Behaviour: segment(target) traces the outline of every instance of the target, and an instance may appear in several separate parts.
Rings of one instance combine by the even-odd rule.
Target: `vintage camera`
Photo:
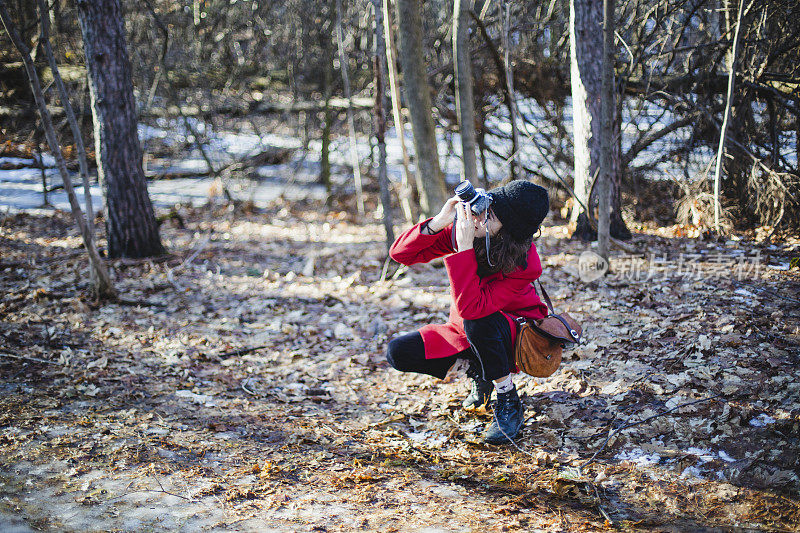
[[[461,200],[469,205],[472,212],[475,216],[481,215],[488,209],[492,202],[492,196],[481,188],[475,188],[469,181],[465,180],[456,185],[455,193]]]

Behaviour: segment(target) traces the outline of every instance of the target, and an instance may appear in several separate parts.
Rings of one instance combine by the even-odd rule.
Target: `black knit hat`
[[[494,197],[490,208],[500,221],[507,232],[516,240],[523,241],[531,237],[537,232],[549,209],[549,202],[547,190],[541,186],[522,180],[516,180],[504,186],[487,191]]]

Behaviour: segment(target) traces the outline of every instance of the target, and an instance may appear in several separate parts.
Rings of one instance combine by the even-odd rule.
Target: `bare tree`
[[[570,0],[570,70],[573,104],[574,168],[574,191],[578,201],[573,208],[570,221],[577,225],[573,235],[589,241],[596,239],[596,227],[593,221],[595,215],[591,212],[584,212],[581,206],[585,204],[590,211],[598,204],[598,189],[594,188],[599,171],[601,152],[601,103],[603,34],[602,29],[602,3],[592,0]],[[621,168],[619,120],[613,122],[613,134],[609,140],[613,151],[610,169],[609,193],[611,210],[610,217],[610,235],[618,238],[630,238],[630,233],[621,217],[620,208],[620,192]]]
[[[510,27],[511,21],[511,4],[510,0],[504,0],[503,19],[502,44],[504,52],[504,73],[506,88],[506,96],[511,102],[509,108],[512,142],[512,153],[509,163],[509,171],[511,179],[516,179],[517,175],[517,162],[519,142],[519,135],[517,127],[516,112],[516,107],[513,102],[514,96],[513,69],[511,59]],[[488,0],[485,7],[488,7]]]
[[[603,0],[603,29],[601,107],[601,134],[600,143],[601,153],[599,178],[598,253],[607,261],[609,257],[610,217],[611,203],[610,193],[612,180],[613,164],[613,147],[615,143],[612,124],[614,107],[614,80],[613,51],[614,41],[615,7],[614,0]]]
[[[327,10],[322,15],[322,27],[318,35],[322,58],[321,68],[323,68],[321,84],[322,94],[324,103],[322,117],[323,125],[322,130],[320,172],[319,181],[325,185],[329,203],[330,202],[332,189],[330,158],[330,144],[332,128],[334,118],[331,106],[331,101],[333,90],[333,47],[330,35],[331,20],[330,5]]]
[[[412,206],[413,191],[409,168],[410,162],[404,134],[404,121],[402,115],[396,58],[397,54],[393,34],[391,11],[389,4],[390,0],[382,0],[384,27],[386,59],[388,67],[388,79],[390,91],[394,126],[396,135],[401,147],[403,172],[400,192],[399,196],[402,209],[407,222],[411,222],[415,219]]]
[[[372,0],[375,17],[375,44],[374,67],[375,89],[375,129],[378,148],[378,178],[383,216],[383,223],[386,235],[386,245],[387,255],[389,249],[394,241],[393,220],[386,160],[386,145],[385,141],[386,123],[386,110],[388,103],[385,90],[387,75],[386,48],[383,33],[384,26],[383,21],[383,11],[380,0]]]
[[[599,31],[600,12],[599,3],[588,0],[570,0],[570,73],[573,107],[574,165],[574,192],[580,202],[574,205],[571,215],[571,223],[578,224],[579,217],[588,217],[587,213],[582,213],[581,203],[591,209],[589,198],[591,181],[599,159],[599,143],[592,143],[591,140],[599,138],[599,99],[591,97],[599,94],[597,83],[600,79],[599,64],[597,53],[601,49],[602,41],[596,37],[603,35]]]
[[[28,47],[22,40],[14,25],[5,5],[5,0],[0,0],[0,18],[15,47],[22,57],[33,95],[41,118],[42,124],[50,150],[54,157],[69,201],[73,218],[78,226],[89,259],[90,265],[94,273],[92,277],[93,289],[97,297],[106,298],[115,298],[116,294],[105,264],[99,255],[89,225],[92,221],[86,219],[78,201],[52,122],[51,116],[47,107],[39,78],[37,73]]]
[[[431,101],[426,69],[423,59],[422,40],[422,22],[419,7],[419,0],[397,0],[396,5],[399,39],[399,56],[403,73],[403,88],[410,114],[414,141],[416,164],[416,179],[422,212],[427,216],[434,214],[446,200],[447,195],[443,176],[440,170],[434,124],[431,109]]]
[[[351,163],[353,170],[356,192],[357,209],[359,214],[364,215],[364,206],[360,165],[357,149],[356,137],[353,114],[353,109],[350,82],[348,70],[349,58],[345,47],[342,23],[342,4],[341,0],[336,0],[336,32],[339,56],[340,69],[342,77],[345,96],[349,104],[346,110],[348,128]]]
[[[137,122],[130,63],[127,52],[122,13],[119,0],[106,0],[102,2],[87,0],[77,0],[78,15],[83,39],[85,60],[88,71],[99,178],[105,189],[106,223],[109,257],[144,257],[163,254],[164,249],[161,243],[152,205],[147,192],[147,185],[142,166],[142,156],[137,133]]]
[[[470,0],[455,0],[453,11],[453,50],[455,73],[455,88],[457,117],[460,133],[462,152],[462,178],[476,185],[477,179],[476,146],[475,121],[471,59],[469,45]]]

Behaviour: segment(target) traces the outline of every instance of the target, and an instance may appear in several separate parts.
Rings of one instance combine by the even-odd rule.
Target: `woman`
[[[525,181],[514,181],[508,185],[491,190],[492,200],[490,208],[479,217],[475,217],[468,206],[455,197],[448,200],[437,215],[416,225],[401,235],[390,248],[390,256],[405,265],[427,262],[443,255],[450,283],[452,300],[448,324],[427,325],[415,332],[396,337],[388,343],[387,358],[393,368],[401,371],[422,373],[443,379],[452,365],[459,359],[469,360],[468,376],[473,379],[472,390],[463,405],[468,410],[488,403],[493,389],[498,392],[494,419],[484,433],[485,443],[501,444],[517,437],[523,422],[523,409],[511,377],[514,370],[513,350],[516,334],[516,317],[541,318],[547,316],[547,308],[538,297],[532,283],[542,272],[541,262],[532,241],[549,209],[548,195],[544,188]],[[484,238],[488,232],[491,242],[487,257]],[[451,237],[455,230],[455,249]]]

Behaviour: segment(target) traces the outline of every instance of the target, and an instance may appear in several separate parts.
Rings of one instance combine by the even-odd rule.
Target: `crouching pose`
[[[493,390],[497,391],[494,419],[484,433],[484,441],[491,444],[506,443],[517,436],[523,424],[523,408],[511,377],[515,369],[513,351],[516,335],[516,317],[541,318],[547,315],[547,308],[540,300],[532,284],[541,274],[542,268],[533,239],[548,211],[548,195],[544,188],[525,181],[514,181],[508,185],[489,191],[491,206],[476,217],[471,208],[456,196],[448,200],[437,215],[414,226],[401,235],[391,247],[390,256],[404,265],[427,262],[443,255],[449,279],[452,299],[449,320],[446,324],[427,325],[414,332],[393,338],[388,344],[387,360],[398,371],[424,373],[443,380],[452,364],[464,358],[469,364],[467,374],[472,380],[472,390],[463,403],[465,409],[473,409],[489,402]]]

